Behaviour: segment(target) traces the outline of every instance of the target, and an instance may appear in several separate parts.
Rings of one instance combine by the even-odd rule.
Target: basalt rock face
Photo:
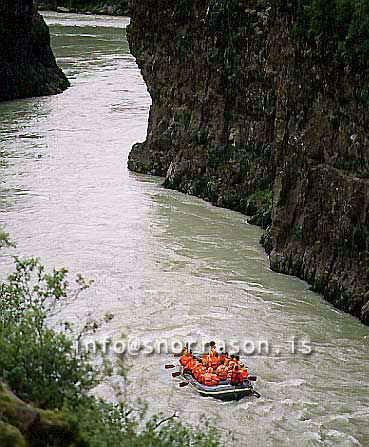
[[[129,30],[129,41],[153,100],[150,113],[148,134],[145,142],[135,145],[129,157],[129,168],[135,171],[165,176],[165,186],[201,197],[213,203],[252,215],[252,221],[268,228],[262,241],[270,256],[272,268],[276,271],[295,275],[306,280],[336,306],[357,316],[369,325],[369,114],[365,94],[368,80],[367,73],[336,58],[337,43],[317,37],[302,40],[297,33],[297,1],[278,1],[184,0],[173,2],[166,0],[132,1],[132,20]]]
[[[68,80],[57,66],[50,45],[49,30],[42,17],[35,11],[32,0],[2,0],[0,6],[0,101],[27,97],[48,95],[59,93],[69,86]]]

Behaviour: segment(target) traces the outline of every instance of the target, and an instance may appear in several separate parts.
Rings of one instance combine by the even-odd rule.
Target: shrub
[[[166,418],[159,414],[145,421],[145,405],[134,411],[123,403],[115,404],[108,403],[88,397],[83,397],[77,404],[74,402],[65,406],[64,411],[69,422],[78,424],[82,435],[89,447],[220,447],[220,439],[219,432],[209,425],[205,419],[200,426],[194,429],[176,420],[176,415]]]
[[[51,274],[46,273],[44,268],[37,259],[28,259],[24,260],[16,259],[16,271],[9,275],[7,281],[0,284],[0,380],[5,381],[16,393],[20,397],[26,401],[31,401],[43,408],[54,408],[61,407],[67,395],[77,395],[91,388],[95,382],[95,373],[83,354],[79,355],[75,352],[72,340],[63,333],[59,333],[47,326],[46,320],[57,307],[59,303],[78,295],[87,285],[81,277],[77,278],[77,288],[72,290],[67,280],[67,269],[54,270]]]

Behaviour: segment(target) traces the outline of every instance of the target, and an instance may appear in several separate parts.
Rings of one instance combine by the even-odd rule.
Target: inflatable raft
[[[182,377],[200,396],[205,397],[210,397],[224,401],[231,401],[235,400],[237,401],[247,396],[253,396],[260,397],[260,394],[255,391],[250,381],[246,380],[243,384],[238,386],[234,386],[229,384],[222,384],[215,386],[206,386],[196,381],[193,376],[189,373],[182,373]]]

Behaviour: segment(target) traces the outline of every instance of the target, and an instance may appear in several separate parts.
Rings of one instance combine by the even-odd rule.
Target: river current
[[[270,352],[247,358],[248,367],[259,376],[256,388],[263,397],[246,399],[238,403],[222,403],[197,397],[189,387],[181,389],[163,365],[174,361],[170,354],[128,356],[129,400],[147,400],[151,412],[177,413],[183,421],[196,423],[203,413],[222,429],[229,430],[237,437],[236,445],[269,446],[369,446],[369,394],[368,329],[355,319],[334,309],[300,280],[274,273],[269,269],[267,256],[258,243],[262,230],[248,224],[245,216],[212,206],[198,199],[161,188],[161,179],[131,174],[126,166],[129,150],[134,143],[145,139],[150,98],[127,42],[125,29],[130,19],[45,13],[50,28],[55,56],[71,82],[71,87],[62,95],[0,103],[0,224],[5,225],[18,246],[0,257],[0,270],[3,277],[12,267],[11,254],[39,256],[49,268],[67,266],[72,273],[81,272],[95,284],[75,301],[64,308],[60,317],[81,327],[91,319],[104,321],[95,336],[102,341],[106,337],[131,339],[153,344],[158,340],[204,340],[269,342]],[[114,387],[121,380],[114,376],[98,387],[97,393],[108,399],[114,399]],[[309,341],[313,352],[308,356],[303,351],[302,341]],[[291,340],[296,341],[294,355]]]

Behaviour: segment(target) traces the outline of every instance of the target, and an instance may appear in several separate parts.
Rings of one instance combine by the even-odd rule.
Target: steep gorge
[[[129,32],[130,45],[140,67],[153,101],[146,142],[135,145],[130,155],[129,166],[131,170],[165,177],[165,186],[204,198],[214,204],[251,215],[251,222],[262,225],[266,230],[262,243],[270,255],[271,266],[274,270],[302,277],[337,307],[358,317],[369,325],[369,100],[367,69],[351,59],[337,56],[339,45],[334,37],[325,34],[301,35],[298,13],[300,2],[292,1],[181,0],[174,3],[168,0],[133,0],[132,5],[132,20]]]
[[[59,93],[69,86],[69,82],[57,65],[50,46],[50,37],[48,28],[43,19],[35,9],[32,0],[2,0],[0,4],[0,80],[0,101],[29,97],[47,95]]]

